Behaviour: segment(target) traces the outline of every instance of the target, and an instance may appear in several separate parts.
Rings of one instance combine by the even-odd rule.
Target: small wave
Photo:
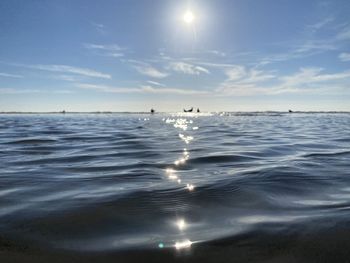
[[[230,163],[247,162],[259,160],[259,158],[251,157],[243,155],[214,155],[210,156],[205,156],[193,158],[190,158],[187,162],[190,164],[203,164],[222,163]]]
[[[341,151],[339,152],[330,152],[316,153],[304,154],[303,157],[332,157],[336,157],[345,155],[349,155],[350,153],[350,151]]]
[[[33,165],[44,164],[49,165],[55,163],[74,163],[78,162],[89,161],[97,158],[95,157],[97,156],[87,155],[74,155],[76,156],[59,157],[43,158],[35,159],[24,161],[14,161],[10,162],[13,164],[22,165]]]
[[[110,136],[96,136],[90,135],[92,136],[66,136],[61,138],[61,140],[66,141],[101,141],[105,140],[107,141],[111,140],[112,137]]]
[[[37,138],[39,139],[21,139],[8,142],[6,143],[9,144],[16,144],[20,145],[35,144],[46,144],[58,142],[54,139],[41,139]]]

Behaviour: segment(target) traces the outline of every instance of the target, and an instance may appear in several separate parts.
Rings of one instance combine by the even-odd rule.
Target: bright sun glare
[[[192,12],[193,11],[187,10],[184,15],[183,18],[184,22],[188,24],[191,24],[192,23],[194,19],[194,16]]]

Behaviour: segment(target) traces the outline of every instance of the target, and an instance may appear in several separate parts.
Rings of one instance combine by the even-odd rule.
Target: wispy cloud
[[[296,47],[293,51],[293,53],[299,54],[297,53],[303,53],[304,56],[305,54],[306,53],[315,54],[321,52],[333,50],[335,50],[338,48],[337,47],[334,42],[335,41],[329,40],[307,40],[309,41],[305,41],[303,44],[296,46]],[[314,52],[312,53],[309,52]]]
[[[98,91],[110,93],[135,93],[140,92],[140,89],[138,88],[119,87],[116,87],[104,85],[90,84],[84,83],[83,83],[76,84],[77,87],[83,89],[93,90]]]
[[[15,64],[16,66],[20,66],[32,69],[34,69],[53,72],[58,72],[72,74],[88,77],[99,78],[107,79],[111,79],[111,75],[103,73],[90,69],[77,67],[66,65],[58,65],[50,64],[46,65],[40,64],[33,65]]]
[[[44,94],[42,93],[65,94],[71,94],[75,92],[72,90],[49,90],[45,89],[45,90],[34,89],[8,88],[0,88],[0,94],[8,95],[25,94],[30,94],[37,93]]]
[[[321,68],[301,68],[300,71],[293,75],[289,76],[282,77],[280,78],[283,82],[284,87],[285,86],[291,86],[295,87],[295,86],[303,84],[304,85],[312,85],[316,83],[319,83],[333,81],[333,82],[350,78],[350,70],[331,74],[323,74],[321,73],[325,70]]]
[[[349,92],[348,85],[350,78],[350,70],[333,73],[323,73],[325,70],[322,68],[314,68],[311,67],[307,68],[302,68],[297,72],[288,76],[283,76],[279,78],[280,82],[275,88],[279,93],[294,92],[302,93],[304,92],[318,94],[332,94],[341,92],[344,93],[347,89]]]
[[[340,31],[337,35],[336,38],[339,40],[350,40],[350,26],[348,25],[341,30]]]
[[[226,74],[228,78],[227,81],[233,81],[238,80],[246,76],[246,71],[244,66],[235,65],[225,70],[225,74]]]
[[[326,39],[320,40],[310,39],[298,44],[287,44],[287,49],[285,52],[281,53],[270,54],[262,57],[257,64],[261,66],[273,63],[280,62],[288,61],[297,59],[301,59],[330,51],[338,50],[338,46],[334,39]]]
[[[41,90],[33,89],[22,89],[6,88],[0,88],[0,94],[24,94],[35,93],[39,93],[43,92]]]
[[[151,84],[152,85],[160,86],[161,87],[165,87],[165,85],[155,81],[148,80],[147,83]]]
[[[273,95],[285,93],[302,93],[329,94],[343,92],[347,88],[350,78],[350,71],[345,71],[334,73],[323,73],[325,69],[319,68],[302,68],[297,72],[293,74],[281,76],[277,76],[264,72],[252,70],[248,71],[242,67],[238,67],[233,71],[227,73],[228,79],[225,81],[215,90],[219,96],[231,95],[238,96],[267,95]],[[274,79],[274,84],[273,84],[267,80]]]
[[[306,27],[310,29],[314,32],[315,32],[331,24],[335,19],[333,16],[329,16],[323,19],[318,22],[308,26]]]
[[[135,88],[119,87],[103,85],[81,83],[76,85],[78,88],[87,89],[103,92],[110,93],[142,93],[163,94],[169,94],[186,95],[205,94],[209,93],[205,91],[193,90],[189,89],[167,88],[168,87],[160,88],[156,88],[149,85],[144,85],[140,87]]]
[[[210,53],[220,57],[226,57],[227,54],[224,52],[216,50],[209,50],[208,53]]]
[[[342,54],[338,54],[340,55],[338,56],[341,61],[345,62],[350,61],[350,53],[340,53]]]
[[[269,72],[253,69],[255,68],[249,69],[241,65],[234,65],[229,68],[226,68],[224,71],[227,77],[219,86],[215,91],[220,95],[226,95],[247,96],[261,94],[265,93],[268,91],[270,92],[274,89],[266,89],[268,87],[260,85],[272,79],[277,77]]]
[[[126,51],[126,48],[123,48],[115,44],[106,45],[98,44],[85,43],[84,46],[86,48],[90,50],[95,50],[93,51],[99,52],[97,54],[105,56],[116,57],[122,57],[126,54],[123,53]]]
[[[164,78],[168,76],[168,74],[160,71],[157,69],[151,66],[148,66],[144,65],[142,66],[135,66],[135,69],[140,73],[149,77],[156,78]]]
[[[275,63],[305,58],[340,49],[341,47],[341,42],[344,40],[350,39],[350,27],[346,24],[336,24],[336,20],[334,16],[329,16],[311,25],[306,25],[305,28],[304,34],[293,41],[286,41],[281,43],[277,43],[277,45],[286,51],[279,53],[273,53],[263,56],[258,63],[260,66]],[[323,36],[327,35],[327,37]]]
[[[0,72],[0,77],[4,77],[15,78],[23,78],[23,76],[22,75],[12,74]]]
[[[210,74],[209,70],[203,67],[194,65],[188,63],[180,62],[171,62],[168,67],[172,70],[178,72],[186,74],[194,75],[198,75],[202,73]]]
[[[246,69],[246,67],[238,65],[237,65],[225,70],[225,72],[228,78],[227,78],[226,82],[247,83],[251,83],[262,82],[275,78],[275,75],[271,74],[270,72],[266,72],[261,70],[257,70],[253,68],[251,69]]]
[[[201,61],[197,61],[197,64],[208,67],[221,69],[225,69],[232,68],[236,66],[235,64],[224,63],[216,62]]]
[[[208,92],[206,91],[197,90],[189,89],[168,88],[155,88],[151,86],[142,86],[142,91],[148,93],[167,94],[189,95],[193,95],[208,94]]]
[[[54,90],[53,93],[58,94],[72,94],[76,92],[72,90],[71,90]]]
[[[127,60],[124,60],[124,62],[126,62],[132,65],[140,74],[153,78],[157,78],[159,79],[167,77],[170,74],[161,71],[156,68],[148,63],[136,60],[132,60],[131,59]]]
[[[57,75],[49,76],[50,78],[60,80],[72,82],[82,81],[82,77],[78,75],[72,75],[61,74]]]
[[[229,84],[221,85],[219,87],[215,89],[216,95],[219,96],[250,96],[266,94],[276,94],[276,93],[275,89],[271,88],[261,87],[257,85],[251,84],[238,84],[233,83]]]
[[[104,34],[102,35],[106,34],[107,31],[106,30],[105,25],[101,24],[102,23],[91,22],[91,24],[95,29],[95,30],[101,34]]]

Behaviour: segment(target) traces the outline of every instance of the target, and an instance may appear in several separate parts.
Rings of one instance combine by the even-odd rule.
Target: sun
[[[184,13],[183,17],[183,21],[187,24],[192,24],[194,19],[194,15],[192,11],[188,10]]]

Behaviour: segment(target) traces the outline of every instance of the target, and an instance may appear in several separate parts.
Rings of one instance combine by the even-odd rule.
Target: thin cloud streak
[[[8,95],[27,94],[33,94],[37,93],[44,94],[42,93],[49,94],[71,94],[75,92],[71,90],[47,90],[31,89],[27,89],[9,88],[0,88],[0,94]]]
[[[21,94],[38,93],[42,93],[42,91],[41,90],[31,89],[22,89],[6,88],[0,88],[0,94]]]
[[[350,61],[350,53],[344,53],[346,52],[339,54],[338,58],[343,62],[347,62]]]
[[[161,87],[165,87],[165,85],[155,81],[148,80],[147,83],[151,84],[152,85],[160,86]]]
[[[227,54],[224,52],[216,50],[209,50],[208,53],[213,54],[220,57],[226,57]]]
[[[84,46],[87,49],[96,51],[101,53],[96,53],[103,56],[108,56],[118,58],[118,57],[122,57],[126,54],[123,53],[128,49],[120,47],[119,45],[113,44],[107,45],[97,44],[85,43]]]
[[[76,84],[76,88],[77,87],[81,89],[93,90],[102,92],[111,93],[139,93],[140,91],[140,89],[138,88],[134,88],[116,87],[104,85],[100,85],[83,83],[78,83],[80,84]]]
[[[77,67],[66,65],[59,65],[51,64],[45,65],[41,64],[33,65],[24,65],[16,64],[19,66],[25,67],[27,68],[40,70],[54,72],[68,73],[88,77],[110,79],[112,78],[111,75],[103,73],[90,69]]]
[[[337,35],[336,38],[339,40],[350,40],[350,26],[348,25],[342,29]]]
[[[174,88],[155,88],[151,86],[142,86],[142,91],[148,93],[165,94],[169,94],[188,95],[202,95],[207,94],[209,93],[205,91],[193,90],[182,89]]]
[[[320,21],[314,24],[313,24],[306,27],[310,29],[314,32],[315,32],[319,30],[324,28],[333,22],[336,19],[332,16],[328,16],[330,17],[327,17]]]
[[[59,75],[55,75],[49,76],[50,78],[60,80],[72,82],[75,82],[82,81],[82,77],[78,75],[71,75],[61,74]]]
[[[107,33],[105,25],[101,24],[102,23],[91,22],[91,24],[96,30],[98,32],[103,35],[105,35]]]
[[[0,72],[0,77],[4,77],[15,78],[23,78],[23,76],[22,75],[12,74]]]
[[[147,65],[141,65],[139,66],[134,66],[134,67],[140,74],[153,78],[159,78],[159,79],[167,77],[169,74],[162,72],[155,68],[151,66]]]
[[[186,74],[193,75],[198,75],[202,73],[208,74],[210,73],[209,70],[203,67],[194,65],[188,63],[182,62],[173,62],[169,64],[168,68],[174,71]]]
[[[139,88],[134,88],[118,87],[103,85],[99,85],[83,83],[82,83],[75,85],[79,88],[84,89],[88,89],[102,92],[111,93],[142,93],[163,94],[168,94],[189,95],[193,95],[208,94],[208,92],[204,91],[192,90],[173,88],[156,88],[148,85],[144,85]]]
[[[132,65],[134,69],[135,69],[141,74],[152,78],[156,78],[161,79],[166,77],[170,74],[161,71],[147,63],[141,61],[130,59],[128,60],[124,60],[122,61]]]

